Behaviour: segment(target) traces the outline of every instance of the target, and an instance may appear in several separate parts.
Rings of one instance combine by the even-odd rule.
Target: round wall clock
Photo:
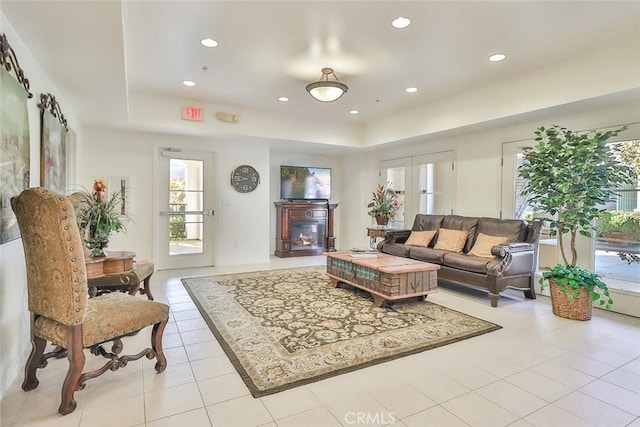
[[[260,178],[259,174],[256,169],[251,166],[247,165],[241,165],[234,169],[231,175],[231,185],[234,187],[236,191],[243,193],[247,193],[255,190],[260,182]]]

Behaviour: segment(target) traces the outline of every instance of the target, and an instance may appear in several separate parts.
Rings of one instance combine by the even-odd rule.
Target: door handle
[[[195,215],[214,216],[214,212],[213,208],[208,210],[196,211],[182,211],[178,212],[170,211],[160,211],[160,215],[165,216],[189,215]]]

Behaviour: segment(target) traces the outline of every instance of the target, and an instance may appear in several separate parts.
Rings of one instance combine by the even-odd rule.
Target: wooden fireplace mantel
[[[274,203],[277,211],[276,238],[276,248],[275,255],[279,257],[286,257],[320,255],[328,251],[335,251],[335,239],[333,232],[334,211],[337,207],[338,203],[315,201],[280,201]],[[292,236],[292,230],[300,227],[304,228],[306,226],[310,227],[319,232],[322,231],[321,236],[307,247],[297,243],[298,236]]]

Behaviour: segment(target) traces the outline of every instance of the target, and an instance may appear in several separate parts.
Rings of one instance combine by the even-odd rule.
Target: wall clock
[[[243,193],[247,193],[255,190],[260,182],[260,178],[259,174],[257,170],[251,166],[247,165],[241,165],[234,169],[231,175],[231,184],[236,191]]]

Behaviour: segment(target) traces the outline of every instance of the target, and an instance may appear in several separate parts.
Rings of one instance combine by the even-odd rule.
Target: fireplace
[[[333,211],[338,205],[321,201],[292,201],[288,202],[275,202],[277,212],[276,247],[275,255],[281,257],[319,255],[326,251],[335,251],[335,238],[333,234]]]

